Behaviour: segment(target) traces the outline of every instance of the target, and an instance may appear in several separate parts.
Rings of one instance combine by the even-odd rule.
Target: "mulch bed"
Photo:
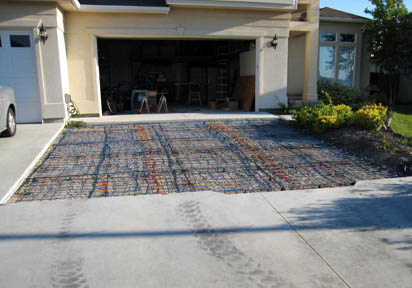
[[[412,176],[412,146],[401,144],[400,141],[406,137],[395,133],[391,130],[371,131],[360,129],[356,127],[348,127],[340,129],[333,130],[319,136],[321,138],[357,155],[368,159],[393,169],[401,176]]]

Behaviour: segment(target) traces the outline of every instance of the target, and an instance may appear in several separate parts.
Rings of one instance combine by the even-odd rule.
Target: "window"
[[[30,47],[30,37],[27,35],[10,35],[10,41],[11,47]]]
[[[335,81],[335,47],[331,46],[321,46],[320,48],[319,61],[319,80],[326,80]]]
[[[354,43],[355,41],[355,35],[353,34],[340,34],[340,42],[345,42]]]
[[[339,47],[339,59],[338,63],[339,67],[338,76],[338,82],[347,86],[352,87],[353,87],[353,83],[355,55],[355,48],[353,47]]]
[[[319,62],[319,80],[327,80],[340,83],[349,87],[354,87],[355,62],[356,46],[356,34],[343,34],[328,32],[321,32],[320,35]]]
[[[336,40],[336,35],[335,33],[325,32],[321,32],[320,35],[320,41],[323,42],[335,42]]]

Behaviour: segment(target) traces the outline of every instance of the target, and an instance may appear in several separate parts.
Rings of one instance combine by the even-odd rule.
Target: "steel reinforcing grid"
[[[392,177],[397,176],[387,169],[367,162],[362,159],[330,145],[316,138],[296,130],[279,120],[251,119],[247,120],[205,121],[185,121],[158,123],[121,124],[113,125],[92,125],[76,129],[66,129],[51,147],[10,201],[14,202],[25,201],[100,197],[204,191],[213,191],[227,193],[240,193],[270,191],[303,189],[351,185],[357,180],[363,180]]]

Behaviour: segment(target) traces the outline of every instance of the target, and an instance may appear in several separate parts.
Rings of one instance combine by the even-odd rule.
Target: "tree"
[[[373,16],[373,19],[367,21],[365,29],[368,39],[368,48],[371,54],[371,62],[377,65],[383,73],[387,76],[389,89],[389,101],[391,105],[396,102],[398,94],[399,78],[402,76],[412,76],[412,47],[411,43],[412,23],[412,16],[405,7],[403,0],[369,0],[376,7],[372,10],[366,9],[365,12]]]

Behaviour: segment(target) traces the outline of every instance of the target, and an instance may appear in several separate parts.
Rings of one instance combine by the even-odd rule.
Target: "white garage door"
[[[15,92],[17,108],[17,123],[26,123],[41,122],[41,104],[40,100],[34,44],[32,32],[19,30],[18,31],[0,30],[0,84],[14,88]]]

